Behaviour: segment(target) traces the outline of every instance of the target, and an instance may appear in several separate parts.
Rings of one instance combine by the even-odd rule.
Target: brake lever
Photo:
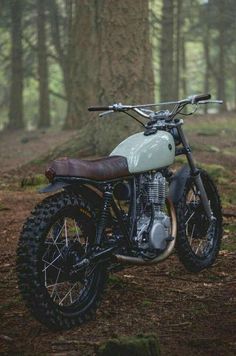
[[[99,117],[102,117],[110,114],[114,112],[114,110],[108,110],[110,111],[106,111],[99,114]]]

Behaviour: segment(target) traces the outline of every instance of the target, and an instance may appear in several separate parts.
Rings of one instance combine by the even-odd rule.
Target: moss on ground
[[[123,355],[132,356],[157,356],[161,355],[160,350],[159,342],[156,336],[151,334],[152,335],[142,335],[127,337],[123,337],[111,339],[101,345],[98,350],[97,353],[98,356],[125,356]]]
[[[108,285],[114,286],[118,286],[121,287],[125,285],[125,281],[119,276],[114,274],[110,274],[108,280]]]
[[[42,174],[34,174],[36,175],[31,175],[27,177],[24,177],[21,182],[21,187],[25,188],[40,187],[46,184],[48,184],[48,181],[46,177]]]

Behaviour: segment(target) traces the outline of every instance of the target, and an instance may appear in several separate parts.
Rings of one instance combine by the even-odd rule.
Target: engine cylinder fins
[[[168,244],[165,250],[160,255],[155,258],[151,260],[145,260],[141,257],[135,257],[117,254],[115,255],[116,259],[119,263],[135,265],[149,265],[156,264],[166,259],[173,252],[175,245],[177,233],[177,219],[175,209],[172,201],[168,198],[167,197],[166,202],[167,206],[171,220],[171,237],[168,242]]]
[[[150,181],[146,182],[147,197],[148,201],[152,203],[161,207],[163,207],[167,196],[168,184],[165,178],[159,171],[158,173],[151,177]]]

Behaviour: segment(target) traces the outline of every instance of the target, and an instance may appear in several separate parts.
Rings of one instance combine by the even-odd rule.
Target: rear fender
[[[172,179],[170,184],[169,193],[169,197],[175,205],[179,202],[184,192],[184,189],[186,185],[186,183],[190,176],[191,175],[189,166],[188,165],[184,165],[183,167],[179,169]]]
[[[101,208],[103,205],[103,193],[94,187],[90,185],[80,184],[72,184],[60,181],[61,182],[57,182],[51,183],[45,187],[39,190],[39,193],[53,193],[61,190],[65,190],[74,192],[74,193],[82,195],[84,199],[88,201],[96,208]]]
[[[37,192],[42,193],[49,193],[56,192],[63,189],[68,186],[69,186],[69,184],[64,182],[54,182],[56,183],[51,183],[48,185],[42,188]]]

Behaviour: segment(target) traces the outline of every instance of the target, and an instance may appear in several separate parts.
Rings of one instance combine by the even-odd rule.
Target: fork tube
[[[205,211],[209,220],[213,220],[213,214],[209,204],[208,198],[202,181],[199,169],[196,167],[191,150],[191,147],[190,147],[186,138],[184,134],[181,126],[177,126],[177,129],[183,145],[188,162],[188,163],[190,167],[191,175],[193,178],[197,187],[200,192],[200,197]]]
[[[212,210],[211,210],[207,195],[205,190],[200,174],[200,172],[199,169],[197,175],[194,176],[194,178],[196,185],[198,188],[200,192],[200,195],[203,206],[208,218],[210,221],[214,219]]]

